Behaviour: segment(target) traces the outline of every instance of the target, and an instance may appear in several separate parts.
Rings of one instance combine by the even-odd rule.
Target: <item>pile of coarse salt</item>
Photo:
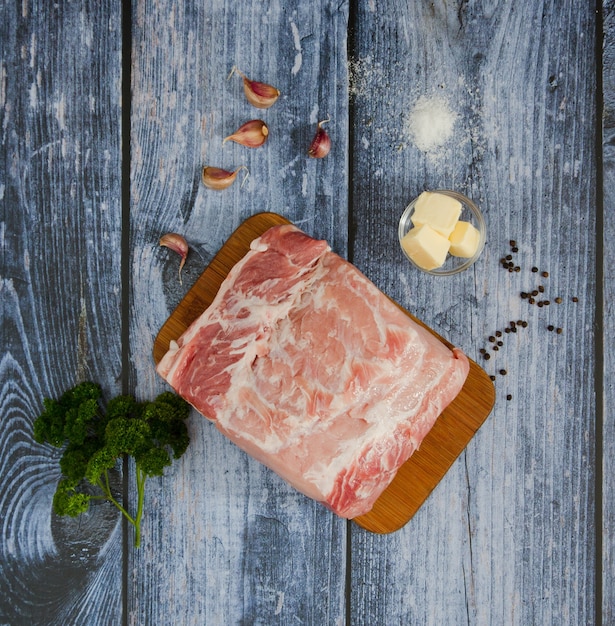
[[[407,122],[409,132],[417,148],[423,152],[430,153],[444,145],[451,138],[458,115],[450,109],[446,100],[436,96],[431,97],[421,96],[411,111]]]

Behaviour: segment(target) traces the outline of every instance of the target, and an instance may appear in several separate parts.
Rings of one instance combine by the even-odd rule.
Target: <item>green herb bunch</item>
[[[113,398],[104,407],[101,387],[96,383],[82,382],[66,392],[57,400],[44,399],[44,411],[35,421],[33,427],[35,441],[42,443],[46,442],[58,448],[66,446],[59,463],[63,475],[58,484],[53,501],[54,511],[59,515],[77,516],[88,510],[91,499],[106,499],[115,505],[135,529],[135,547],[140,545],[144,498],[144,488],[147,477],[163,475],[164,468],[183,455],[190,441],[185,421],[190,412],[190,405],[172,392],[163,392],[152,402],[137,402],[132,396],[124,395]],[[114,497],[110,489],[109,470],[114,469],[119,459],[133,456],[135,463],[136,512],[132,515]],[[88,483],[96,488],[93,495]]]

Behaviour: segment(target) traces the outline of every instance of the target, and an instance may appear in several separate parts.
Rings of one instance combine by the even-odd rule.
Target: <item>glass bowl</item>
[[[443,265],[435,269],[427,270],[417,265],[410,257],[401,245],[402,239],[413,226],[411,219],[418,197],[413,200],[406,208],[399,221],[398,234],[400,245],[405,256],[416,268],[426,273],[439,276],[447,276],[459,273],[471,267],[481,255],[486,241],[486,224],[481,212],[474,202],[462,194],[451,190],[433,190],[433,192],[449,196],[459,201],[462,205],[460,220],[467,221],[473,224],[479,231],[479,243],[475,254],[469,258],[455,257],[449,253]]]

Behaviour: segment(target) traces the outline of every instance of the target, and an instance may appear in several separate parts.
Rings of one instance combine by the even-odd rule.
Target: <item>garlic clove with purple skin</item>
[[[329,154],[331,146],[331,140],[327,132],[321,126],[331,120],[328,118],[318,123],[316,133],[309,147],[308,154],[311,158],[323,158]]]
[[[245,165],[243,165],[232,171],[228,171],[221,168],[207,166],[203,168],[202,175],[202,181],[205,186],[211,189],[219,190],[228,188],[235,180],[239,171],[245,168],[246,174],[242,183],[242,186],[249,174]]]
[[[244,91],[246,98],[250,104],[257,108],[265,109],[271,107],[276,101],[280,95],[280,91],[271,85],[257,81],[250,80],[239,70],[234,66],[229,76],[236,72],[243,80]]]
[[[261,120],[250,120],[244,124],[234,133],[223,139],[223,144],[228,141],[232,141],[244,146],[251,148],[257,148],[263,145],[268,138],[269,130],[265,122]]]
[[[167,233],[160,238],[159,245],[169,248],[180,255],[181,259],[179,267],[179,276],[180,284],[183,284],[182,281],[181,273],[187,257],[189,248],[187,243],[184,237],[176,233]]]

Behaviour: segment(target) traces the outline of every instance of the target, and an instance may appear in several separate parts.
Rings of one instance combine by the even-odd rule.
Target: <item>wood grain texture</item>
[[[0,624],[51,624],[118,623],[121,618],[121,526],[111,505],[99,504],[78,520],[54,516],[50,504],[59,476],[57,449],[33,443],[32,422],[42,409],[42,397],[56,397],[78,381],[89,377],[101,383],[107,394],[117,392],[120,373],[119,257],[120,221],[120,17],[117,2],[63,3],[62,8],[47,2],[3,2],[0,11],[0,245],[1,251],[0,300],[2,304],[0,376]]]
[[[608,0],[603,5],[603,86],[604,108],[602,113],[604,182],[603,197],[603,254],[604,275],[602,284],[603,294],[603,361],[604,385],[602,402],[603,418],[602,496],[603,510],[602,527],[597,529],[602,532],[602,570],[601,574],[602,586],[602,614],[603,624],[615,623],[615,497],[615,422],[614,418],[615,394],[615,385],[612,374],[615,369],[615,346],[612,339],[615,334],[615,252],[611,243],[615,235],[615,216],[613,210],[615,203],[615,2]]]
[[[604,112],[596,112],[595,7],[572,0],[355,1],[349,2],[132,0],[132,82],[130,302],[120,302],[121,222],[120,189],[121,3],[20,1],[0,3],[0,301],[2,305],[0,379],[0,623],[15,624],[379,624],[610,624],[615,618],[614,386],[613,307],[614,99],[614,2],[604,0]],[[240,452],[195,413],[190,420],[191,448],[163,479],[148,482],[142,549],[132,551],[123,573],[119,516],[104,504],[75,521],[50,514],[57,474],[57,451],[33,443],[30,428],[45,396],[55,397],[79,379],[96,378],[110,395],[120,390],[123,375],[140,398],[149,398],[166,387],[155,375],[151,349],[157,331],[226,239],[244,219],[263,210],[280,213],[351,260],[386,293],[494,373],[498,399],[493,413],[408,526],[390,536],[377,536],[340,521]],[[470,272],[446,279],[424,276],[409,267],[396,243],[397,221],[408,201],[425,188],[456,188],[478,202],[489,224],[485,254]],[[411,110],[422,96],[446,102],[457,118],[449,142],[423,151],[410,130]],[[234,64],[252,78],[275,84],[283,93],[273,109],[258,112],[245,102],[239,78],[226,79]],[[268,144],[255,151],[221,140],[252,117],[262,117],[272,129]],[[250,178],[223,192],[207,191],[199,181],[203,165],[249,168]],[[157,242],[169,230],[184,233],[192,248],[180,283],[177,278],[178,257]],[[327,117],[334,149],[320,161],[304,157],[318,121]],[[130,372],[121,372],[120,307],[130,314]],[[601,474],[596,475],[596,409],[601,401],[604,431]],[[538,308],[518,295],[542,284],[552,304]],[[519,273],[501,270],[499,259],[510,252],[509,239],[517,240]],[[486,364],[478,351],[498,329],[504,343]],[[604,188],[598,190],[596,130],[602,120]],[[595,478],[602,478],[602,527],[594,496]],[[603,397],[595,392],[596,364],[603,366]],[[603,244],[604,281],[597,272],[597,240]],[[529,322],[515,333],[503,331],[512,319]],[[595,209],[603,192],[604,224]],[[549,272],[548,279],[529,271],[532,265]],[[601,314],[605,342],[596,334]],[[128,613],[122,616],[122,594],[126,594]],[[602,607],[596,599],[601,575]]]
[[[379,537],[353,530],[351,623],[489,624],[593,623],[594,617],[594,434],[595,418],[593,307],[571,303],[572,295],[591,303],[595,296],[595,112],[594,14],[572,2],[472,2],[360,3],[354,24],[355,110],[352,173],[352,259],[379,287],[477,360],[479,347],[489,347],[488,336],[522,319],[529,327],[503,334],[503,347],[492,353],[487,369],[495,375],[498,400],[493,414],[410,524],[393,536]],[[453,278],[435,278],[415,272],[394,249],[397,221],[407,203],[423,189],[453,188],[476,200],[489,224],[486,250],[472,270]],[[444,102],[457,117],[450,140],[432,150],[420,150],[410,130],[411,112],[421,97]],[[542,282],[551,306],[531,306],[518,294],[537,287]],[[509,239],[517,240],[519,272],[503,271],[498,260],[510,252]],[[548,279],[529,271],[533,265],[549,273]],[[561,335],[546,330],[549,324],[565,329]]]
[[[166,387],[155,374],[151,348],[158,330],[219,248],[246,217],[264,211],[276,211],[319,238],[325,238],[344,256],[347,249],[347,146],[348,110],[346,56],[347,4],[331,2],[301,3],[219,1],[212,3],[133,1],[132,202],[132,276],[131,332],[132,378],[139,394],[146,396]],[[344,618],[346,524],[298,493],[233,446],[195,413],[189,424],[192,440],[188,451],[161,484],[150,481],[142,549],[131,554],[129,568],[129,617],[133,623],[224,624],[342,623]],[[256,110],[246,102],[239,77],[226,78],[234,65],[252,78],[275,85],[283,93],[272,109]],[[221,193],[207,189],[199,181],[205,164],[230,169],[246,165],[251,176]],[[251,149],[222,140],[248,119],[261,118],[269,125],[270,136],[263,148]],[[171,230],[185,235],[191,248],[180,285],[177,276],[178,256],[156,245],[160,236]],[[318,121],[329,116],[333,149],[326,160],[309,159],[306,154]]]

